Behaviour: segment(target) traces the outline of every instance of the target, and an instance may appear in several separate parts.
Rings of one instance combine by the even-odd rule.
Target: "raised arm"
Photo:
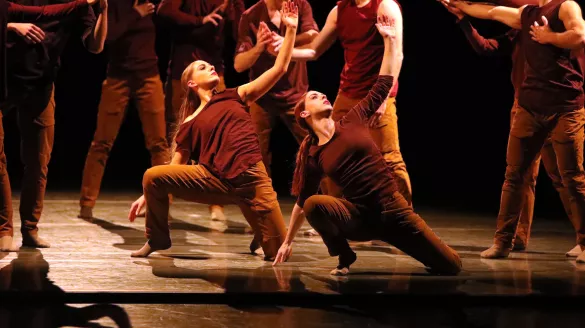
[[[97,21],[93,29],[89,35],[85,39],[84,44],[86,48],[89,52],[97,54],[102,52],[104,48],[104,44],[107,36],[108,26],[108,4],[107,0],[100,0],[100,13],[97,19]]]
[[[291,1],[284,1],[282,11],[282,21],[286,26],[286,32],[282,48],[276,59],[274,66],[269,69],[256,79],[238,88],[238,92],[243,101],[249,104],[253,102],[270,90],[287,71],[290,62],[296,36],[296,32],[298,23],[298,7]]]
[[[296,61],[312,61],[316,60],[327,50],[332,46],[337,39],[337,32],[336,28],[337,22],[337,6],[331,10],[328,16],[324,27],[310,43],[304,46],[293,50],[292,59]]]
[[[522,11],[526,6],[518,8],[491,5],[476,3],[454,0],[439,0],[447,5],[455,6],[466,14],[475,18],[498,21],[509,26],[510,27],[516,29],[521,29],[521,17]]]
[[[567,31],[560,33],[553,32],[549,27],[547,19],[543,16],[541,24],[535,22],[531,29],[532,39],[542,44],[550,44],[560,48],[571,49],[577,49],[585,47],[585,22],[583,18],[581,9],[577,3],[573,1],[566,1],[561,6],[559,12],[559,17],[562,21]]]
[[[317,24],[314,19],[311,6],[308,2],[299,2],[303,6],[299,8],[299,24],[298,33],[295,40],[295,47],[301,47],[309,44],[316,38],[319,33]],[[278,55],[284,39],[282,36],[272,31],[272,39],[271,43],[267,45],[267,51],[274,56]]]
[[[41,6],[27,6],[16,4],[11,2],[7,2],[7,14],[8,22],[34,22],[46,20],[59,19],[64,18],[72,14],[79,13],[82,9],[86,8],[90,5],[96,4],[98,0],[78,0],[69,3]]]
[[[385,49],[378,79],[366,97],[356,105],[341,119],[340,124],[346,124],[350,122],[357,122],[366,123],[376,112],[385,101],[393,84],[395,75],[399,74],[402,59],[399,55],[400,51],[396,41],[395,43],[396,30],[392,21],[386,16],[378,18],[377,28],[384,39]]]

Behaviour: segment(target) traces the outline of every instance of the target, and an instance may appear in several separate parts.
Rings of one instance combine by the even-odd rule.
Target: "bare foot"
[[[345,276],[349,274],[349,269],[352,264],[357,260],[357,256],[352,250],[348,253],[343,255],[340,255],[338,259],[339,263],[337,267],[330,272],[330,275],[337,276]]]
[[[80,209],[80,214],[79,212],[78,218],[92,219],[93,217],[93,209],[90,207],[86,206],[82,206]]]
[[[13,244],[13,237],[11,236],[2,236],[4,237],[0,237],[0,252],[18,252],[19,250]]]
[[[305,236],[314,237],[319,236],[319,234],[315,229],[311,229],[306,231],[302,234]]]
[[[578,257],[585,251],[585,247],[580,245],[576,245],[575,247],[566,253],[566,256],[569,257]]]
[[[498,245],[493,245],[488,249],[482,252],[480,255],[483,258],[489,259],[506,258],[508,257],[511,251],[512,250],[508,248],[504,248]]]
[[[226,221],[226,217],[224,213],[223,208],[222,206],[215,205],[211,205],[209,208],[210,213],[211,215],[211,219],[214,221]]]
[[[140,258],[144,258],[148,257],[151,253],[161,250],[165,250],[170,248],[170,245],[165,247],[166,246],[159,247],[151,246],[147,241],[144,246],[139,250],[135,252],[131,253],[131,257]]]
[[[22,247],[37,248],[50,248],[50,244],[46,241],[40,237],[39,237],[37,232],[23,232],[22,235],[23,240],[22,241]]]

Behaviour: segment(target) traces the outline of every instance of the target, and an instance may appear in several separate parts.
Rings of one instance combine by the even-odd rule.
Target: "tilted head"
[[[295,117],[299,125],[307,131],[312,131],[311,126],[314,118],[330,117],[333,109],[332,105],[324,94],[316,91],[308,91],[297,104],[295,108]]]
[[[197,92],[198,89],[209,90],[213,90],[218,84],[220,80],[219,76],[215,70],[214,66],[202,60],[198,60],[191,63],[183,72],[181,79],[181,84],[185,91],[191,90]]]

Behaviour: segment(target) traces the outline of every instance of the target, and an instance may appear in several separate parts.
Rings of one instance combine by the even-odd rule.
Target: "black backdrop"
[[[504,177],[506,144],[509,127],[509,115],[513,94],[509,76],[510,63],[508,58],[481,58],[472,51],[454,21],[454,17],[434,0],[402,0],[405,40],[405,58],[400,78],[398,109],[401,147],[412,180],[415,205],[422,205],[497,213],[501,185]],[[101,85],[105,76],[106,62],[105,55],[93,55],[84,51],[80,44],[72,41],[62,58],[63,66],[57,83],[56,138],[49,174],[48,190],[79,190],[85,157],[94,132]],[[144,146],[140,123],[136,112],[131,106],[109,159],[103,182],[103,190],[133,190],[139,192],[142,175],[149,166],[149,156]],[[288,195],[296,147],[295,141],[281,124],[273,134],[274,186],[281,196]],[[338,43],[315,63],[309,63],[310,87],[326,93],[331,100],[335,98],[343,56],[340,48]],[[19,138],[14,112],[5,117],[4,124],[6,132],[5,144],[11,181],[15,190],[19,188],[22,169],[19,159]],[[561,203],[543,171],[537,186],[537,215],[562,215]],[[168,37],[163,29],[159,29],[157,43],[162,77],[164,80],[169,48]],[[312,0],[314,15],[319,26],[323,26],[328,13],[336,2],[329,0]],[[233,72],[232,57],[230,53],[226,58],[226,80],[229,87],[246,81],[247,75]],[[489,22],[475,22],[485,35],[495,35],[506,30],[502,26]],[[246,0],[247,8],[256,0]],[[228,48],[235,46],[230,40]]]

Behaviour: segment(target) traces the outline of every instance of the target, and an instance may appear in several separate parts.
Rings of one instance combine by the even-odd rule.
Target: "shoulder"
[[[581,8],[578,3],[572,0],[567,0],[560,4],[559,13],[559,15],[570,15],[574,14],[581,13]]]
[[[378,14],[385,14],[394,17],[403,15],[402,14],[402,10],[398,2],[394,0],[379,0],[378,9]]]

